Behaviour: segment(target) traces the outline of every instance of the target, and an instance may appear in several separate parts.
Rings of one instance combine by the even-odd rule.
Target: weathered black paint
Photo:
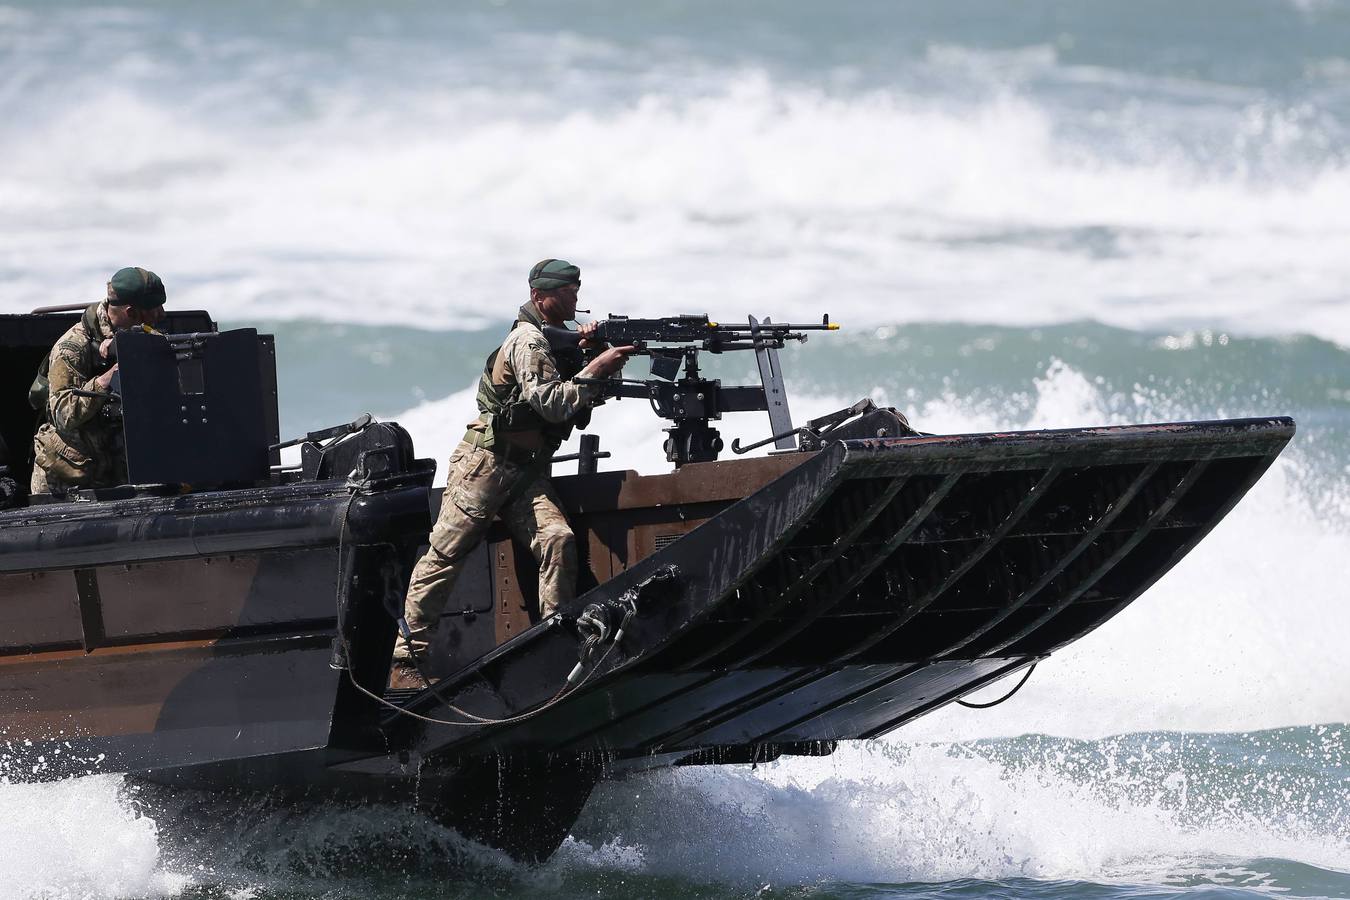
[[[676,542],[577,600],[572,610],[632,588],[660,566],[674,563],[682,572],[677,595],[642,603],[622,649],[612,652],[582,689],[527,719],[500,725],[471,725],[449,706],[498,720],[546,706],[575,662],[578,638],[566,627],[538,628],[468,666],[407,706],[428,715],[466,722],[455,726],[385,720],[424,757],[522,752],[599,752],[618,757],[774,741],[803,741],[876,735],[1034,661],[1111,617],[1172,565],[1248,490],[1293,434],[1292,420],[1276,419],[847,442],[835,445]]]

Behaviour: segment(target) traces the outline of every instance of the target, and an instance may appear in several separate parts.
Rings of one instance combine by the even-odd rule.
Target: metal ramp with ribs
[[[611,636],[577,669],[583,634],[556,617],[525,632],[425,692],[401,699],[408,712],[459,724],[438,724],[392,713],[383,722],[388,734],[426,760],[536,754],[601,757],[611,767],[769,759],[782,753],[825,753],[840,739],[872,738],[1033,663],[1091,631],[1123,609],[1189,552],[1255,483],[1293,435],[1293,420],[1277,418],[838,442],[574,602],[573,617],[592,604],[618,610],[630,598],[636,610],[617,645]],[[574,668],[582,675],[579,685],[566,682]]]

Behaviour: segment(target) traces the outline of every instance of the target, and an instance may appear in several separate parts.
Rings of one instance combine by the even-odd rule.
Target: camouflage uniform
[[[429,537],[430,548],[414,568],[404,608],[412,643],[400,639],[394,653],[397,661],[423,660],[441,614],[468,555],[483,538],[494,516],[500,515],[518,541],[529,545],[539,567],[540,615],[551,616],[558,604],[574,596],[577,568],[575,540],[558,497],[548,479],[548,461],[575,424],[583,424],[600,389],[565,379],[542,333],[543,321],[533,303],[527,303],[501,348],[489,358],[479,390],[480,417],[472,423],[450,459],[448,480],[437,521]]]
[[[82,318],[57,341],[49,356],[47,376],[49,387],[45,421],[37,431],[34,441],[35,462],[30,489],[32,493],[48,493],[74,487],[103,487],[125,483],[126,465],[121,439],[120,420],[104,415],[106,400],[73,394],[71,388],[106,394],[95,380],[114,364],[99,355],[99,344],[115,333],[108,314],[108,303],[104,301],[87,308]]]

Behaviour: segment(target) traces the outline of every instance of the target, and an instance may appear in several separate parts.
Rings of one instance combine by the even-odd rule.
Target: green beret
[[[127,267],[117,271],[109,281],[110,301],[115,298],[115,305],[128,305],[145,311],[164,305],[166,295],[164,286],[159,276],[153,272],[139,267]]]
[[[580,285],[580,269],[564,260],[558,259],[544,259],[531,268],[528,278],[528,283],[531,288],[542,290],[554,290],[569,284]]]

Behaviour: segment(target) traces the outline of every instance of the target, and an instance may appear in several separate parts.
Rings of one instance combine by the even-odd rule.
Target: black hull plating
[[[582,475],[563,488],[579,517],[599,516],[590,566],[615,569],[561,615],[523,631],[501,618],[497,645],[421,694],[384,694],[395,621],[413,562],[430,523],[426,474],[355,486],[326,482],[181,497],[46,506],[0,514],[0,678],[10,705],[0,715],[5,736],[34,742],[16,753],[24,777],[47,778],[88,771],[139,771],[165,783],[211,787],[239,784],[401,797],[422,778],[421,802],[462,830],[528,859],[546,855],[561,839],[597,776],[644,766],[765,760],[783,753],[828,754],[837,740],[874,737],[1026,666],[1107,622],[1187,554],[1259,478],[1295,432],[1291,419],[1273,419],[839,442],[811,455],[724,463],[682,481]],[[646,493],[651,507],[666,508],[668,492],[698,482],[707,490],[687,507],[702,524],[640,544],[638,516],[596,498]],[[516,792],[498,792],[483,816],[454,819],[455,805],[490,766],[516,766]],[[610,632],[587,655],[576,616],[595,603],[621,612],[628,600],[636,604],[619,643]],[[722,492],[727,479],[755,470],[765,486],[740,499]],[[457,626],[506,613],[499,609],[465,609]],[[573,776],[564,792],[551,772],[560,762]],[[595,547],[612,547],[612,559],[598,560]],[[521,839],[522,819],[540,826]]]
[[[550,703],[577,660],[577,637],[567,628],[536,628],[407,703],[410,710],[459,724],[442,726],[386,714],[386,727],[426,758],[533,752],[598,752],[617,759],[690,755],[713,748],[792,745],[877,736],[1045,656],[1109,620],[1182,558],[1253,485],[1294,433],[1291,419],[1275,419],[846,442],[832,447],[576,602],[574,612],[595,600],[635,589],[666,565],[679,568],[674,586],[652,584],[624,638],[598,665],[582,687]],[[494,721],[532,714],[503,724],[475,724],[454,708]]]
[[[46,779],[94,771],[169,770],[244,758],[258,765],[295,755],[313,758],[309,766],[322,766],[321,752],[374,724],[350,695],[351,685],[331,664],[339,629],[366,648],[355,667],[376,686],[385,675],[394,626],[386,604],[401,587],[429,524],[426,486],[393,485],[355,494],[339,481],[176,497],[46,505],[0,514],[0,669],[7,702],[0,719],[4,737],[32,740],[22,775]]]

